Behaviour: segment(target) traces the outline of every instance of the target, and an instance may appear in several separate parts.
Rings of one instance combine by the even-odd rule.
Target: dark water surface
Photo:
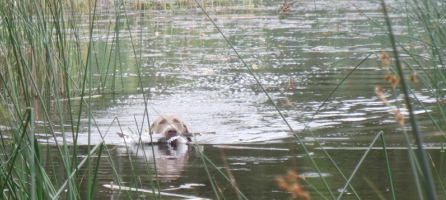
[[[383,132],[389,147],[405,147],[402,129],[398,127],[391,109],[378,99],[374,91],[377,84],[387,88],[389,102],[396,105],[395,99],[401,99],[400,92],[394,97],[389,85],[383,78],[384,72],[377,57],[381,52],[390,50],[390,45],[383,30],[384,20],[379,3],[374,1],[304,1],[295,3],[285,19],[280,20],[277,8],[282,2],[267,2],[257,8],[241,7],[220,7],[210,11],[211,17],[256,75],[252,76],[209,19],[198,10],[122,12],[122,20],[116,23],[111,10],[98,17],[94,36],[96,45],[114,45],[110,50],[116,55],[110,70],[100,64],[97,69],[110,74],[102,89],[106,94],[92,100],[94,124],[99,128],[88,131],[86,113],[78,141],[79,145],[96,144],[104,140],[107,147],[102,157],[98,176],[97,199],[128,199],[127,192],[110,191],[104,184],[121,182],[124,186],[150,190],[153,173],[153,160],[158,164],[159,186],[166,192],[217,199],[199,152],[207,156],[226,177],[230,171],[243,195],[250,199],[287,199],[290,195],[278,189],[274,181],[275,175],[284,175],[288,169],[296,169],[308,182],[301,181],[315,199],[332,199],[330,191],[337,197],[346,183],[314,139],[318,139],[322,146],[330,148],[326,151],[348,178],[366,149],[352,150],[343,147],[367,147],[378,133]],[[150,120],[160,113],[178,113],[193,132],[217,132],[197,137],[201,151],[186,145],[187,150],[161,146],[147,146],[139,150],[134,145],[127,146],[115,132],[119,131],[132,132],[147,128],[146,103]],[[391,198],[383,151],[376,149],[370,152],[352,181],[355,191],[364,199]],[[419,122],[429,147],[441,147],[442,137],[437,135],[427,113],[435,117],[441,114],[436,111],[436,99],[422,83],[410,83],[416,98],[415,105]],[[388,150],[397,199],[418,199],[407,150],[395,148]],[[237,193],[213,166],[207,165],[214,187],[219,187],[227,199],[237,199]],[[254,76],[258,79],[291,127],[298,135],[319,167],[319,174],[307,154],[290,133],[289,128],[255,80]],[[404,34],[408,31],[400,24],[404,16],[400,14],[391,14],[397,34]],[[432,160],[439,165],[444,158],[444,150],[430,149]],[[137,199],[153,199],[150,193],[131,191],[129,195]],[[350,187],[341,199],[356,199]],[[100,56],[109,52],[96,52],[97,63],[107,63]],[[122,29],[118,36],[110,33],[116,25]],[[326,178],[330,189],[321,181],[320,175]],[[42,149],[51,152],[55,147],[50,145]],[[182,199],[164,195],[162,199]],[[46,141],[46,135],[42,133],[41,141]],[[445,181],[444,170],[439,175]],[[114,81],[109,77],[116,72]],[[118,46],[120,52],[113,52]]]
[[[290,195],[279,189],[273,179],[278,175],[284,175],[288,169],[295,169],[308,183],[301,181],[307,190],[311,192],[313,199],[332,199],[330,191],[335,197],[339,196],[345,185],[345,181],[321,149],[314,149],[310,146],[310,154],[318,165],[320,174],[314,168],[307,154],[301,149],[290,143],[236,145],[234,149],[224,146],[203,145],[199,147],[205,156],[211,160],[215,166],[207,165],[213,183],[227,199],[237,199],[237,194],[222,173],[228,176],[229,170],[241,192],[247,199],[287,199]],[[96,188],[96,199],[129,199],[129,195],[135,199],[154,199],[153,194],[143,190],[151,191],[152,184],[159,184],[160,191],[194,197],[217,199],[203,164],[202,158],[197,150],[191,147],[185,152],[177,149],[173,150],[163,146],[153,146],[153,151],[149,145],[142,148],[110,145],[101,157],[98,176],[99,184]],[[382,150],[372,150],[359,168],[351,182],[355,192],[363,199],[391,198],[390,188],[384,155]],[[394,187],[397,199],[418,199],[407,150],[403,149],[394,149],[388,151]],[[364,150],[333,149],[327,151],[345,175],[349,176],[364,154]],[[118,185],[119,182],[123,186],[139,189],[141,191],[112,190],[106,185]],[[433,160],[441,160],[445,152],[435,149],[428,151]],[[341,199],[358,199],[352,194],[353,190],[349,187]],[[53,164],[47,168],[53,169],[56,174],[64,168]],[[169,195],[163,195],[161,199],[186,199]],[[324,177],[330,188],[329,190],[322,181],[320,176]],[[88,149],[84,147],[79,150],[86,155]],[[157,166],[157,177],[154,173],[154,165],[155,161]],[[54,146],[49,146],[48,151],[55,151]],[[309,183],[319,191],[307,187]],[[155,159],[152,158],[155,151]],[[156,179],[159,183],[153,183]],[[92,161],[97,162],[97,158]]]

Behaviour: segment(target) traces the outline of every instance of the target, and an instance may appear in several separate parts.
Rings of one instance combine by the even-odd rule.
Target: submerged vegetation
[[[416,132],[419,126],[413,114],[412,105],[424,111],[430,119],[422,125],[435,128],[436,141],[430,143],[444,151],[446,122],[446,39],[445,4],[439,0],[407,1],[392,2],[390,7],[382,6],[383,12],[388,10],[405,14],[398,23],[398,30],[389,30],[386,24],[369,17],[357,7],[358,14],[365,17],[385,35],[396,37],[388,42],[388,49],[379,49],[360,56],[362,60],[329,92],[312,117],[303,121],[305,128],[299,131],[293,129],[277,100],[270,96],[269,90],[259,78],[260,64],[248,64],[233,40],[218,23],[218,17],[211,17],[207,12],[218,12],[218,7],[245,7],[247,11],[268,2],[240,1],[192,1],[188,0],[168,1],[133,0],[129,1],[90,0],[74,1],[68,0],[58,1],[18,0],[0,2],[0,187],[3,191],[0,199],[97,199],[98,175],[105,159],[113,170],[117,186],[125,186],[125,181],[121,179],[116,161],[105,155],[110,149],[104,138],[107,133],[99,132],[100,141],[93,141],[91,134],[97,127],[93,111],[92,98],[125,90],[142,93],[145,107],[143,123],[148,123],[150,83],[154,83],[155,87],[163,87],[163,78],[147,81],[144,74],[155,73],[148,69],[143,49],[154,49],[163,47],[142,44],[145,39],[142,30],[147,27],[152,30],[155,37],[168,31],[138,21],[142,15],[174,15],[178,11],[204,13],[211,29],[216,29],[224,38],[231,50],[228,57],[234,54],[256,82],[256,92],[260,91],[265,94],[295,138],[294,144],[308,157],[312,169],[319,174],[321,184],[314,184],[292,170],[281,176],[264,181],[275,182],[282,193],[297,199],[340,199],[348,191],[354,196],[361,199],[352,180],[371,149],[378,146],[384,156],[390,195],[395,200],[397,195],[392,184],[393,179],[384,132],[377,133],[352,173],[347,173],[330,154],[308,126],[322,108],[354,74],[352,73],[367,62],[381,61],[375,67],[385,72],[381,77],[390,85],[376,85],[375,94],[388,108],[404,138],[409,157],[419,199],[446,199],[444,154],[435,162],[423,149],[426,144],[420,140],[421,134]],[[190,145],[197,151],[216,197],[224,199],[227,191],[223,191],[223,184],[231,188],[239,199],[248,199],[244,192],[236,183],[227,163],[225,173],[196,145]],[[299,1],[288,2],[278,1],[272,10],[279,20],[286,20],[293,15],[294,8],[300,5]],[[161,199],[160,187],[157,178],[159,173],[148,166],[153,164],[146,160],[145,170],[150,179],[148,192],[155,199]],[[335,168],[343,187],[335,194],[333,183],[328,182],[322,174],[325,165]],[[435,101],[435,108],[428,108],[417,98],[417,91],[411,90],[411,84],[421,85]],[[327,162],[323,164],[316,162],[302,135],[314,137],[314,146],[321,148]],[[278,45],[272,56],[281,64],[286,62],[284,46]],[[133,169],[129,169],[134,185],[142,185],[135,170],[139,164],[131,160]],[[297,82],[290,78],[281,87],[282,94],[298,86]],[[232,61],[223,55],[206,59],[216,62]],[[188,32],[204,38],[211,37],[192,28]],[[210,171],[216,171],[227,183],[218,182]],[[293,101],[283,98],[287,109],[295,109]],[[126,76],[137,76],[137,83],[126,81]],[[382,18],[392,22],[393,18],[383,14]],[[110,184],[106,184],[111,189],[124,189]],[[126,195],[131,198],[133,190],[128,188]],[[426,161],[433,174],[423,167]],[[79,140],[85,140],[88,145],[78,145]],[[142,132],[144,125],[138,124],[138,132]],[[338,34],[331,32],[324,32],[319,35]],[[183,43],[191,43],[186,36]],[[347,57],[340,60],[348,60],[353,57]],[[111,126],[117,125],[114,119]],[[121,40],[123,35],[129,39]],[[336,66],[335,62],[327,66]],[[54,144],[56,151],[51,151]],[[382,144],[377,145],[379,138]],[[417,145],[412,145],[414,139]]]

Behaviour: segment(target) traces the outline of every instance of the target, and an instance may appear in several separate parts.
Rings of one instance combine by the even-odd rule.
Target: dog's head
[[[174,114],[162,114],[152,123],[151,128],[151,133],[154,134],[163,134],[166,140],[168,140],[172,138],[188,132],[188,129],[184,122],[176,115]]]

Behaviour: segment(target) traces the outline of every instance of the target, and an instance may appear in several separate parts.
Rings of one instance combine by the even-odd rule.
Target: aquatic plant
[[[410,67],[411,72],[409,76],[408,80],[418,83],[419,79],[416,70],[410,65],[413,63],[420,65],[426,62],[424,57],[407,49],[398,41],[394,37],[385,2],[382,2],[381,6],[384,13],[384,17],[387,25],[379,25],[388,34],[390,38],[388,43],[392,48],[396,61],[395,68],[390,68],[391,62],[388,54],[384,53],[380,55],[381,64],[386,72],[384,79],[389,82],[394,93],[400,85],[403,89],[404,99],[403,103],[399,103],[396,108],[386,99],[383,87],[377,85],[375,92],[380,99],[390,108],[394,115],[395,119],[399,126],[404,128],[406,125],[406,118],[401,110],[403,106],[407,108],[409,115],[409,120],[408,124],[412,127],[417,143],[418,153],[415,153],[415,149],[410,145],[408,133],[403,129],[404,136],[406,140],[406,144],[409,150],[409,156],[412,166],[413,174],[418,190],[419,199],[424,199],[423,194],[424,190],[428,199],[436,199],[436,191],[430,171],[430,167],[426,161],[427,156],[423,148],[423,144],[415,117],[413,113],[412,104],[406,79],[406,75],[402,71],[402,63],[400,63],[398,54],[402,51],[414,59],[413,61],[404,60],[405,64]],[[242,57],[233,46],[226,36],[212,20],[203,8],[202,10],[225,39],[246,69],[256,81],[262,91],[267,97],[276,109],[278,114],[288,126],[291,132],[294,134],[296,142],[306,152],[314,167],[319,174],[326,187],[326,189],[333,199],[340,199],[348,186],[352,190],[353,194],[360,198],[354,189],[355,185],[350,185],[350,180],[354,177],[354,172],[349,179],[344,175],[330,155],[319,142],[316,136],[309,130],[307,130],[311,136],[315,138],[316,145],[320,147],[333,166],[337,168],[339,174],[346,182],[340,196],[336,198],[331,191],[330,183],[326,182],[319,169],[318,164],[312,158],[297,132],[292,129],[273,100],[257,78],[258,76],[254,70],[246,64]],[[433,59],[428,63],[434,63],[433,67],[437,68],[436,70],[439,74],[435,75],[435,78],[430,78],[430,82],[420,81],[425,83],[427,88],[432,88],[435,93],[436,98],[441,100],[444,95],[439,89],[446,79],[444,79],[444,64],[442,61],[444,56],[439,47],[442,46],[443,41],[439,41],[435,44],[429,44],[425,41],[424,36],[418,40],[408,35],[407,39],[423,42],[428,49],[426,52],[431,52],[434,54],[428,58]],[[444,32],[440,31],[432,34],[432,30],[437,29],[442,30],[438,23],[438,18],[442,16],[439,11],[428,6],[438,3],[434,1],[425,1],[422,6],[415,3],[410,8],[404,3],[405,13],[415,13],[413,16],[418,17],[426,15],[423,13],[438,13],[428,16],[435,16],[437,19],[428,21],[437,21],[435,25],[429,24],[425,26],[426,32],[430,34],[427,38],[434,38],[438,40],[444,36]],[[367,150],[368,152],[375,143],[378,136],[382,137],[383,146],[383,150],[386,156],[386,164],[392,197],[395,199],[395,195],[392,184],[392,176],[386,150],[386,145],[383,134],[380,132]],[[351,74],[375,53],[370,53],[349,73],[345,77],[339,84],[326,98],[319,109],[334,95],[336,91]],[[432,118],[432,121],[441,132],[442,128],[437,121],[445,121],[444,115],[440,115],[439,119]],[[290,3],[286,2],[280,7],[279,11],[285,14],[289,11]],[[283,189],[287,190],[292,193],[284,179],[276,178]],[[428,70],[431,66],[420,66],[426,76],[430,76]],[[439,106],[440,113],[444,113],[444,107],[440,102]],[[359,168],[362,162],[366,157],[367,151],[363,158],[355,168]],[[408,30],[418,26],[410,23]],[[311,188],[318,192],[321,188]],[[409,17],[408,22],[414,21]],[[426,19],[422,18],[422,25]],[[441,183],[441,177],[437,178]],[[313,115],[316,116],[319,110]],[[397,98],[395,102],[400,102]],[[308,123],[313,119],[309,119]]]
[[[74,5],[68,6],[66,1],[2,1],[0,5],[0,19],[2,25],[0,41],[0,93],[1,127],[7,127],[0,129],[2,155],[1,153],[0,186],[2,192],[0,199],[60,199],[63,195],[64,199],[94,199],[94,194],[101,157],[105,143],[89,144],[86,149],[86,156],[79,161],[79,147],[77,143],[81,126],[82,113],[87,113],[86,119],[90,131],[93,126],[94,120],[91,115],[91,100],[95,94],[94,88],[106,87],[110,82],[93,83],[92,76],[99,75],[105,80],[108,74],[101,70],[93,71],[99,67],[92,61],[97,58],[93,53],[96,46],[92,33],[95,27],[96,9],[94,2],[90,0],[88,25],[90,32],[87,40],[83,40],[83,34],[77,27],[85,21],[79,19],[76,13],[72,10]],[[58,147],[56,152],[49,151],[50,146],[41,144],[52,143]],[[36,137],[39,132],[45,132],[47,140],[43,140]],[[73,110],[73,104],[81,104],[78,110]],[[34,126],[36,121],[42,122],[43,126]],[[104,52],[108,51],[110,46],[105,46]],[[43,162],[48,158],[54,159]],[[83,191],[85,184],[87,189]]]
[[[309,192],[304,190],[302,185],[298,182],[301,177],[296,172],[292,170],[288,170],[285,176],[277,176],[275,177],[275,181],[278,187],[283,190],[287,191],[292,195],[291,199],[311,199]]]
[[[92,112],[92,98],[125,88],[122,70],[126,58],[119,52],[123,45],[129,45],[131,61],[139,80],[137,86],[142,93],[144,86],[141,68],[143,61],[136,38],[144,36],[134,34],[131,30],[128,15],[129,8],[140,10],[157,9],[189,8],[193,3],[186,1],[173,2],[163,0],[158,6],[146,1],[135,1],[134,5],[123,3],[109,7],[113,19],[104,25],[98,25],[98,1],[83,1],[79,4],[75,1],[5,1],[0,3],[0,13],[2,28],[0,32],[0,123],[1,149],[0,188],[5,190],[0,198],[11,199],[94,199],[101,160],[107,159],[117,179],[109,186],[115,190],[124,185],[117,169],[116,161],[104,155],[109,149],[102,139],[97,145],[90,142],[91,130],[97,127]],[[410,125],[416,129],[417,124],[402,111],[405,106],[420,102],[402,101],[398,99],[400,86],[408,86],[407,80],[420,84],[424,84],[438,101],[437,111],[439,115],[431,116],[432,123],[441,132],[446,124],[444,92],[445,77],[444,28],[442,10],[433,8],[435,1],[400,3],[401,8],[408,16],[407,25],[410,36],[401,35],[388,44],[396,45],[391,52],[378,54],[374,52],[368,52],[328,95],[313,116],[317,116],[325,103],[331,99],[352,75],[354,71],[362,66],[375,55],[379,58],[384,72],[383,77],[390,86],[377,86],[375,92],[380,100],[389,108],[400,128]],[[278,115],[289,128],[293,135],[295,143],[310,160],[310,165],[319,175],[321,184],[311,184],[318,181],[301,179],[294,171],[267,181],[276,181],[281,189],[295,198],[324,198],[341,199],[347,189],[356,197],[361,198],[351,181],[374,145],[381,138],[391,197],[397,199],[392,184],[391,168],[387,154],[384,133],[378,133],[350,175],[345,174],[311,130],[295,131],[284,116],[281,109],[258,79],[257,65],[248,65],[227,37],[206,12],[206,6],[236,4],[236,1],[214,2],[196,1],[196,3],[219,31],[276,110]],[[435,199],[435,188],[426,183],[437,181],[441,184],[444,165],[435,165],[433,161],[426,166],[427,157],[421,150],[422,160],[415,151],[412,147],[409,154],[420,200],[425,192],[429,194],[431,199]],[[226,198],[221,185],[210,171],[214,171],[225,180],[239,199],[248,199],[236,182],[237,178],[228,167],[223,170],[201,151],[197,150],[216,198]],[[329,182],[322,174],[322,164],[317,162],[302,139],[303,133],[315,138],[315,145],[321,149],[329,165],[337,170],[342,187],[337,196],[332,190],[340,184]],[[161,199],[160,185],[156,178],[158,173],[147,159],[143,165],[150,180],[148,191],[153,199]],[[131,185],[144,186],[138,176],[137,169],[142,166],[129,156],[131,164]],[[77,144],[82,127],[87,127],[88,146],[81,146]],[[389,56],[395,52],[403,52],[408,56],[395,66],[391,66],[398,56]],[[145,108],[143,123],[148,123],[148,94],[143,92]],[[284,2],[279,10],[283,14],[288,14],[291,3]],[[425,47],[423,50],[407,48],[403,41]],[[295,87],[294,80],[290,79],[283,86],[285,91]],[[404,64],[410,72],[409,76],[396,73]],[[48,139],[44,141],[35,138],[36,132],[45,132]],[[40,143],[53,143],[57,148],[57,152],[51,152],[49,147]],[[289,109],[294,109],[292,101],[285,97],[284,104]],[[436,177],[429,177],[426,167],[433,167]],[[128,33],[130,42],[120,40],[122,32]],[[412,32],[413,27],[420,27],[415,22],[422,24],[423,31]],[[80,9],[89,17],[83,18],[75,13]],[[392,101],[387,100],[387,90],[394,94]],[[278,46],[276,56],[284,55],[283,50]],[[78,26],[87,26],[87,33],[80,31]],[[142,124],[136,123],[139,134],[143,131]],[[404,129],[407,145],[411,147],[408,135]],[[127,187],[127,197],[135,187]],[[252,5],[254,1],[242,1],[246,5]],[[53,158],[45,165],[43,158]],[[35,127],[36,120],[45,125]],[[95,36],[96,31],[103,33],[102,37]],[[305,119],[306,127],[313,119]],[[420,150],[424,142],[417,140]],[[120,122],[114,119],[112,125]],[[224,163],[226,157],[221,153]],[[442,186],[443,197],[446,192]],[[393,31],[385,31],[391,35]],[[417,97],[412,95],[412,101]],[[100,133],[102,137],[107,133]]]
[[[405,74],[403,68],[399,55],[400,53],[397,48],[397,41],[394,34],[392,24],[388,14],[386,5],[384,0],[381,0],[389,37],[389,40],[392,47],[393,53],[395,56],[395,63],[398,74],[400,78],[387,74],[386,78],[391,84],[393,89],[395,89],[397,84],[401,79],[401,85],[404,96],[404,104],[407,108],[409,115],[410,123],[414,137],[415,138],[418,150],[418,156],[414,156],[414,152],[410,154],[412,166],[414,170],[414,175],[416,179],[419,175],[422,180],[420,184],[418,179],[416,183],[420,185],[416,188],[421,191],[421,185],[424,185],[423,189],[425,190],[427,198],[432,200],[437,199],[437,191],[436,191],[430,165],[427,158],[427,154],[424,149],[424,144],[416,118],[414,112],[415,112],[413,107],[412,100],[410,97],[409,87],[407,82],[405,78]],[[401,113],[399,108],[393,110],[395,118],[402,128],[404,126],[404,117]],[[388,67],[389,63],[386,54],[382,54],[381,59],[384,67]],[[406,133],[405,133],[408,149],[409,147],[409,152],[413,151],[410,144]],[[419,166],[421,173],[416,173],[418,166]],[[419,191],[418,193],[421,200],[422,198],[421,193],[423,192]]]
[[[280,6],[278,10],[279,14],[279,19],[284,19],[289,15],[289,11],[291,10],[292,3],[290,2],[284,1],[286,2],[283,2]]]

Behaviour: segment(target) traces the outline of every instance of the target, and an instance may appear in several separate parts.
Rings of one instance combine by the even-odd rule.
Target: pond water
[[[405,147],[405,139],[391,111],[375,94],[375,87],[381,85],[387,89],[389,102],[396,104],[388,83],[383,79],[384,73],[377,55],[390,50],[390,44],[384,30],[384,18],[378,1],[300,1],[293,4],[288,15],[281,19],[278,10],[279,1],[267,2],[254,8],[250,6],[228,7],[223,6],[209,9],[210,16],[254,74],[250,73],[207,16],[197,9],[166,11],[151,10],[119,12],[105,9],[98,17],[94,31],[95,45],[100,46],[110,45],[110,52],[94,52],[98,63],[112,63],[108,69],[105,64],[99,64],[97,73],[111,74],[107,81],[97,80],[96,84],[103,83],[101,96],[91,99],[95,127],[88,138],[88,118],[84,115],[78,145],[96,144],[104,140],[107,147],[101,161],[97,199],[128,199],[128,194],[136,199],[152,199],[151,194],[143,192],[110,191],[106,184],[118,183],[116,170],[125,186],[149,190],[152,176],[146,167],[148,163],[158,162],[159,186],[166,192],[217,199],[199,153],[203,153],[225,174],[231,172],[243,195],[250,199],[287,199],[289,194],[277,188],[273,178],[277,175],[284,175],[288,169],[294,169],[308,181],[304,186],[311,184],[320,191],[309,189],[314,199],[332,199],[330,191],[337,197],[346,183],[314,139],[318,140],[347,177],[365,153],[364,149],[351,150],[344,147],[367,147],[378,133],[383,132],[389,147]],[[115,133],[121,131],[134,133],[147,128],[146,109],[151,120],[159,113],[178,113],[193,132],[215,132],[197,137],[199,151],[191,145],[182,150],[162,146],[147,146],[140,150],[136,146],[128,145]],[[351,184],[362,199],[390,198],[389,188],[383,152],[377,149],[370,152]],[[428,151],[436,163],[445,158],[444,153],[439,148],[445,140],[436,133],[428,113],[435,118],[442,113],[436,113],[437,100],[422,83],[410,83],[413,92],[424,107],[415,101],[416,113],[428,147],[436,147]],[[397,199],[418,199],[406,149],[391,148],[389,152]],[[221,188],[226,199],[237,199],[237,193],[214,167],[210,172],[215,185]],[[318,174],[307,154],[293,137],[287,123],[297,134],[319,167],[321,174]],[[396,13],[391,15],[397,35],[408,31],[400,24],[404,16]],[[342,199],[357,199],[349,188]],[[40,140],[54,144],[46,135],[42,132]],[[327,190],[319,175],[326,177],[330,186]],[[109,53],[115,54],[112,61],[102,59]],[[117,36],[112,33],[116,26],[121,30]],[[42,149],[51,152],[55,147],[50,145]],[[261,83],[271,99],[263,92],[257,81]],[[163,199],[177,199],[181,197],[163,196]],[[284,118],[280,116],[274,105],[278,107]],[[115,170],[111,167],[110,160],[116,165]],[[117,22],[115,15],[122,15]]]

